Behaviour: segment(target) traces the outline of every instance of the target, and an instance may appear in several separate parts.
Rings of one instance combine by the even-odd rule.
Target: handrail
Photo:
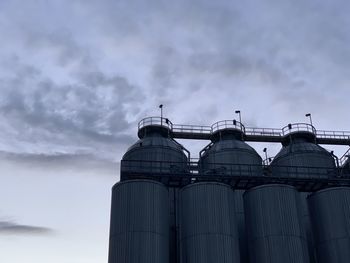
[[[235,120],[224,120],[214,123],[211,127],[211,133],[214,133],[221,130],[226,129],[234,129],[242,131],[244,133],[245,133],[245,129],[244,125],[240,122]]]
[[[289,124],[282,128],[282,135],[285,136],[292,133],[297,132],[308,132],[316,135],[317,133],[315,127],[310,124],[306,123],[292,123],[294,124]]]
[[[350,131],[333,131],[321,130],[317,130],[316,135],[320,138],[339,138],[350,139]]]
[[[246,127],[245,130],[246,135],[253,135],[270,136],[278,136],[278,137],[282,136],[282,130],[277,128],[260,128],[250,127]]]
[[[346,161],[350,159],[350,147],[343,155],[343,156],[339,158],[339,165],[342,166],[346,163]]]
[[[236,129],[242,131],[245,136],[263,137],[263,136],[276,138],[278,139],[295,132],[308,132],[315,135],[317,139],[328,140],[345,140],[344,144],[347,144],[346,140],[350,140],[350,131],[338,131],[316,130],[315,127],[307,123],[299,123],[289,124],[282,128],[268,128],[246,127],[238,121],[234,120],[225,120],[214,123],[212,126],[204,125],[191,125],[173,124],[168,118],[154,117],[148,117],[141,120],[138,124],[138,130],[139,130],[147,126],[157,125],[155,126],[163,126],[175,134],[185,134],[189,139],[191,134],[198,135],[205,139],[219,130],[226,129]]]
[[[211,128],[210,126],[192,125],[185,125],[175,124],[171,127],[173,127],[172,131],[175,132],[196,132],[200,133],[209,134],[211,133]]]
[[[160,117],[149,117],[142,119],[138,124],[138,130],[139,130],[147,126],[154,126],[152,125],[161,126],[165,126],[165,127],[170,129],[171,130],[173,129],[173,125],[171,121],[169,119]]]
[[[334,178],[339,175],[339,170],[335,167],[304,166],[271,165],[245,164],[237,164],[217,162],[213,163],[206,163],[205,165],[208,169],[203,170],[202,164],[196,159],[186,162],[150,161],[148,160],[121,160],[121,172],[135,172],[139,171],[145,174],[149,173],[153,174],[162,173],[181,173],[188,174],[190,177],[193,172],[203,174],[214,173],[218,175],[223,174],[234,176],[245,175],[250,175],[263,176],[263,168],[268,167],[269,176],[284,177],[288,177],[292,178],[299,177],[306,177],[310,178],[314,177],[319,178]]]

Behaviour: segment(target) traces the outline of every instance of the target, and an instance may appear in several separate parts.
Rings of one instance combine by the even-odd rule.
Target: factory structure
[[[139,121],[138,132],[139,140],[127,150],[121,161],[121,180],[112,187],[112,198],[108,263],[350,263],[350,151],[339,158],[319,145],[350,145],[350,132],[321,131],[306,123],[289,124],[282,129],[250,128],[235,120],[220,121],[211,126],[200,126],[173,124],[168,118],[150,117]],[[263,159],[247,142],[272,142],[281,144],[281,149],[275,157]],[[191,158],[191,154],[176,139],[208,140],[208,145],[201,150],[197,159]]]

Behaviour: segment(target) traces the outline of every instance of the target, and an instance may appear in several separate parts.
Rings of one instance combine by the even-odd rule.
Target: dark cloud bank
[[[32,154],[45,159],[45,155],[66,154],[87,154],[117,159],[136,138],[135,128],[139,118],[154,114],[157,105],[164,102],[167,114],[187,122],[210,124],[214,119],[232,117],[233,107],[241,107],[248,124],[260,125],[259,120],[269,121],[266,125],[283,125],[289,122],[286,117],[296,118],[311,110],[319,114],[325,125],[332,117],[335,123],[342,123],[346,113],[349,71],[350,67],[349,50],[350,35],[346,31],[350,24],[348,13],[349,8],[346,1],[320,1],[316,2],[298,1],[179,1],[74,1],[63,4],[38,1],[36,5],[15,1],[5,4],[0,12],[4,27],[0,28],[3,37],[4,47],[0,57],[2,61],[0,71],[0,124],[3,151]],[[19,11],[18,5],[28,13],[24,17]],[[19,141],[19,146],[11,145],[10,141]]]

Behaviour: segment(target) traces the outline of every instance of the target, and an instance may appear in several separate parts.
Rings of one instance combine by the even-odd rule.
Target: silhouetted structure
[[[178,125],[165,118],[153,117],[144,119],[139,123],[138,134],[140,140],[128,149],[121,162],[121,181],[113,187],[111,217],[109,257],[109,263],[237,263],[350,263],[350,174],[348,154],[339,159],[318,144],[350,145],[350,132],[319,131],[309,124],[301,123],[288,125],[281,129],[248,128],[236,120],[227,120],[218,122],[211,126]],[[244,141],[281,142],[283,147],[276,157],[263,161],[257,152]],[[209,144],[200,152],[199,159],[191,159],[190,153],[174,138],[211,140]]]

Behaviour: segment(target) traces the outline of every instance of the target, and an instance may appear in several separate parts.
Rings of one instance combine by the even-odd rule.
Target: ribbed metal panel
[[[117,183],[112,190],[112,198],[111,219],[110,232],[109,263],[165,263],[169,262],[169,208],[168,189],[161,184],[156,182],[145,180],[134,180]]]
[[[244,197],[245,216],[249,249],[250,263],[309,263],[309,258],[307,248],[307,243],[303,225],[300,219],[302,214],[300,202],[300,196],[294,187],[276,184],[277,185],[266,185],[253,188],[245,192]]]
[[[309,204],[316,245],[318,263],[350,263],[350,188],[342,187],[338,188],[331,188],[319,191],[309,197]]]
[[[228,186],[223,184],[206,182],[208,183],[198,183],[190,185],[182,189],[180,193],[180,236],[181,258],[181,263],[211,263],[215,262],[226,263],[231,263],[240,262],[238,239],[237,233],[236,216],[233,206],[234,202],[234,191]]]
[[[170,263],[178,263],[179,257],[179,250],[178,248],[179,246],[178,241],[179,243],[178,236],[178,226],[179,224],[178,219],[179,215],[178,208],[178,201],[179,189],[177,188],[169,187],[168,190],[169,190],[170,212],[170,238],[169,236],[170,248],[169,252],[170,258]]]
[[[237,224],[239,241],[239,244],[241,263],[248,263],[248,251],[246,233],[245,224],[244,205],[243,198],[244,190],[236,190],[234,191],[235,195],[235,207]]]
[[[310,260],[310,263],[316,263],[315,247],[312,230],[311,223],[310,213],[309,211],[307,198],[310,193],[304,192],[300,192],[301,199],[302,217],[301,219],[303,224],[308,244],[308,248]]]

